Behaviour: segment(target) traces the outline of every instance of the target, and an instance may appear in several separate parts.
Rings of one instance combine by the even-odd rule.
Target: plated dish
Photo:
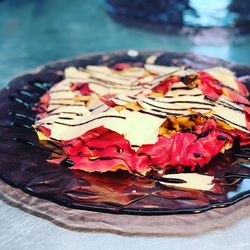
[[[6,167],[1,166],[1,177],[6,181],[36,195],[70,207],[117,213],[146,214],[159,214],[200,212],[218,206],[226,206],[248,195],[248,189],[244,190],[249,180],[248,155],[249,133],[249,111],[248,90],[244,84],[247,80],[247,73],[237,76],[238,72],[229,64],[208,58],[199,58],[192,55],[164,53],[142,53],[138,55],[120,53],[92,56],[74,61],[48,66],[36,73],[24,76],[22,80],[22,88],[17,90],[20,97],[10,95],[9,116],[23,122],[13,122],[2,126],[11,138],[9,146],[24,153],[15,159],[17,166],[8,158],[8,163],[14,171],[8,173]],[[30,161],[24,168],[22,156],[27,156]],[[26,177],[24,171],[29,171]]]

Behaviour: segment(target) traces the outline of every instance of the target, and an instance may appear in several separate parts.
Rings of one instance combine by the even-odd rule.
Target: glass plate
[[[215,187],[211,191],[188,190],[180,190],[164,186],[156,181],[134,176],[122,171],[102,174],[98,173],[86,173],[82,171],[73,171],[62,166],[47,163],[46,160],[50,154],[49,150],[40,146],[32,126],[36,114],[31,110],[32,103],[37,102],[40,96],[56,82],[62,79],[64,68],[70,66],[83,67],[89,64],[105,64],[109,66],[119,62],[142,64],[150,56],[155,55],[156,63],[164,65],[186,65],[198,69],[216,66],[224,66],[232,69],[239,76],[247,76],[250,71],[250,67],[235,65],[216,59],[187,53],[174,53],[155,51],[147,51],[141,52],[129,50],[120,52],[87,55],[75,59],[57,62],[42,67],[12,80],[9,85],[0,92],[0,125],[1,129],[0,148],[0,178],[7,183],[34,196],[52,201],[58,204],[71,208],[102,212],[126,214],[149,215],[157,215],[187,213],[199,213],[212,208],[228,206],[250,195],[250,174],[249,161],[242,158],[236,158],[229,153],[215,157],[209,164],[201,169],[199,173],[208,174],[216,176],[223,176],[228,173],[243,173],[246,178],[216,179]]]

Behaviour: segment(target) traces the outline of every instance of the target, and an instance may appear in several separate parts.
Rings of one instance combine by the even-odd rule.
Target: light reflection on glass
[[[194,9],[197,15],[197,16],[192,15],[188,13],[184,18],[186,25],[201,26],[205,27],[218,26],[228,26],[232,25],[233,21],[232,15],[229,14],[228,6],[231,4],[231,0],[222,0],[218,1],[210,0],[205,1],[199,0],[190,0],[189,2],[190,6]]]
[[[242,193],[248,191],[249,191],[250,183],[250,179],[244,179],[240,184],[239,186],[238,184],[238,187],[236,191],[232,191],[228,192],[227,197],[228,195],[229,200],[230,199],[236,196],[237,194]]]

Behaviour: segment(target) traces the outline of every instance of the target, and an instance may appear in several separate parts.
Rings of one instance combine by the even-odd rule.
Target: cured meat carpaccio
[[[41,97],[39,102],[34,108],[37,112],[37,118],[35,126],[39,139],[44,142],[51,142],[59,147],[63,154],[59,157],[52,156],[48,161],[57,164],[68,162],[71,168],[91,172],[98,172],[115,171],[120,169],[144,175],[150,171],[166,171],[174,169],[181,173],[184,168],[193,171],[204,166],[214,157],[231,149],[236,144],[245,145],[250,143],[249,129],[250,105],[247,88],[231,71],[225,68],[217,67],[204,70],[195,70],[182,67],[171,67],[148,64],[138,66],[121,63],[110,67],[99,65],[89,65],[84,68],[69,67],[64,70],[64,79],[56,83]]]

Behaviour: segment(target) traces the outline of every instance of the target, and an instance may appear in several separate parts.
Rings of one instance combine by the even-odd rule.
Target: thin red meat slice
[[[80,95],[89,95],[94,92],[89,88],[89,83],[75,83],[74,85],[73,83],[71,87],[72,91],[78,91],[82,94]]]
[[[186,155],[183,160],[183,164],[187,166],[190,166],[191,170],[193,171],[197,165],[202,166],[206,163],[210,161],[211,157],[211,153],[204,147],[203,142],[202,140],[197,140],[189,149],[187,153],[186,151]]]
[[[50,95],[47,93],[45,93],[40,99],[40,105],[44,106],[43,107],[47,109],[47,108],[49,104],[50,99]]]
[[[126,140],[123,135],[120,134],[106,128],[102,126],[98,127],[91,130],[90,130],[78,138],[68,141],[66,141],[62,142],[62,146],[69,146],[69,145],[79,151],[82,146],[84,146],[90,148],[104,149],[105,148],[109,146],[115,146],[115,147],[123,150],[128,149],[126,150],[131,149],[129,141]]]
[[[231,101],[239,103],[244,104],[250,105],[250,101],[244,96],[243,96],[235,91],[234,91],[229,88],[223,87],[223,94],[228,97]]]
[[[100,172],[109,171],[113,171],[116,166],[113,164],[118,164],[122,165],[125,169],[131,168],[132,165],[136,165],[134,157],[135,152],[131,148],[129,142],[121,135],[115,132],[105,128],[101,126],[87,132],[78,138],[63,143],[63,147],[64,151],[74,163],[73,169],[81,169],[89,172],[102,171]],[[99,161],[103,161],[105,166],[102,168],[98,165],[92,164],[92,161],[99,163]],[[83,165],[88,161],[89,166]],[[105,162],[107,159],[108,163]]]
[[[183,166],[189,166],[192,172],[197,165],[201,167],[207,163],[216,155],[220,152],[226,143],[233,143],[233,137],[226,133],[222,130],[218,130],[216,123],[213,119],[209,119],[205,126],[197,126],[193,133],[187,132],[180,132],[164,137],[159,137],[158,141],[154,144],[142,145],[137,152],[131,149],[130,143],[121,135],[102,126],[91,130],[79,137],[73,140],[62,142],[63,149],[69,159],[74,162],[73,169],[79,169],[90,172],[97,172],[114,171],[120,168],[132,172],[144,174],[157,166],[166,169],[177,168],[180,172]]]
[[[80,148],[84,147],[83,144],[83,143],[79,138],[75,138],[77,139],[74,139],[70,141],[69,142],[64,144],[63,148],[64,152],[68,155],[78,155],[78,154],[80,150]],[[88,149],[86,146],[86,150]]]
[[[203,84],[199,84],[198,86],[204,95],[215,100],[217,100],[220,96],[222,94],[218,94],[209,84],[205,83]]]
[[[71,169],[78,169],[90,172],[99,172],[114,171],[120,169],[126,170],[132,173],[133,172],[144,174],[151,169],[148,162],[148,158],[145,156],[139,156],[130,151],[118,152],[116,147],[111,146],[101,150],[92,150],[93,157],[81,156],[69,156],[69,159],[73,161],[74,165]]]
[[[192,144],[196,140],[197,136],[191,133],[184,133],[180,132],[172,135],[168,138],[162,137],[158,140],[156,144],[146,145],[142,145],[138,152],[141,154],[143,153],[148,156],[150,165],[156,165],[162,168],[168,169],[177,167],[181,165],[184,165],[183,162],[188,149]]]
[[[47,116],[47,109],[49,105],[50,99],[50,95],[47,93],[45,93],[40,99],[38,103],[33,107],[33,111],[34,110],[38,113],[37,116],[39,118],[43,118]]]
[[[88,131],[81,136],[77,138],[71,140],[65,141],[60,142],[60,144],[63,148],[66,154],[71,155],[75,155],[75,156],[79,154],[79,152],[84,155],[91,155],[89,148],[86,145],[87,142],[91,140],[99,137],[104,134],[108,133],[110,130],[105,128],[102,126],[93,129]]]
[[[117,106],[115,102],[110,99],[115,97],[115,94],[107,94],[101,97],[100,98],[100,99],[102,102],[110,107],[114,107]]]
[[[114,132],[110,130],[107,130],[107,132],[91,140],[86,143],[86,146],[96,148],[105,148],[109,146],[114,146],[118,147],[122,149],[128,149],[130,148],[130,144],[129,141],[124,139],[124,136],[118,133]]]
[[[185,161],[184,159],[183,164],[187,166],[190,166],[193,170],[196,165],[202,166],[209,162],[211,158],[218,154],[222,149],[224,146],[226,141],[217,139],[217,133],[214,129],[205,137],[203,137],[199,139],[194,143],[191,146],[187,152]]]
[[[119,63],[115,64],[112,68],[115,70],[119,70],[120,71],[125,70],[131,67],[131,65],[127,63]]]
[[[149,164],[154,165],[154,164],[165,169],[174,168],[181,170],[181,166],[190,166],[192,171],[197,165],[201,167],[210,161],[211,158],[219,153],[227,142],[232,142],[233,141],[232,137],[224,133],[217,130],[215,121],[211,119],[207,123],[202,130],[198,129],[200,133],[199,134],[179,132],[173,135],[170,135],[168,138],[164,137],[159,138],[156,144],[144,145],[139,149],[138,153],[147,155],[149,159]]]
[[[100,127],[87,132],[80,137],[76,139],[62,143],[64,144],[63,148],[65,152],[74,163],[73,169],[81,169],[90,172],[100,171],[101,172],[107,171],[111,171],[115,168],[115,164],[119,164],[125,167],[130,171],[134,171],[142,173],[146,172],[151,168],[148,163],[147,157],[140,156],[135,154],[134,150],[132,150],[130,145],[128,141],[121,135],[103,127]],[[103,161],[104,166],[102,167],[98,165]],[[97,165],[93,164],[94,161]],[[84,164],[86,163],[90,165]]]
[[[178,82],[180,81],[180,77],[178,76],[170,76],[172,77],[168,77],[161,81],[160,82],[160,83],[151,90],[154,92],[160,93],[164,95],[165,95],[173,85],[173,84]]]
[[[51,134],[51,130],[48,128],[41,125],[40,125],[36,127],[36,129],[42,132],[45,136],[49,137]]]
[[[216,122],[212,119],[210,119],[204,126],[202,131],[199,131],[199,136],[191,146],[187,152],[186,157],[183,161],[184,165],[189,166],[191,166],[191,170],[195,170],[194,169],[196,165],[202,166],[209,162],[211,159],[213,157],[219,153],[222,150],[226,143],[233,143],[233,139],[232,136],[228,135],[228,134],[218,130],[217,127]]]
[[[159,139],[157,143],[152,145],[144,145],[138,150],[139,154],[145,153],[143,154],[148,155],[149,159],[151,165],[156,165],[162,168],[174,168],[177,166],[182,165],[182,162],[188,149],[196,139],[198,137],[197,136],[191,133],[182,133],[180,132],[170,136],[169,138],[161,137]]]
[[[148,157],[149,161],[153,164],[155,164],[161,167],[164,167],[169,160],[169,153],[168,153],[171,149],[173,141],[173,137],[172,139],[171,137],[167,139],[161,136],[155,144],[152,144],[142,145],[137,152],[138,155],[144,155]]]
[[[64,145],[74,143],[74,140],[80,140],[84,143],[87,143],[88,141],[98,137],[104,134],[109,132],[110,130],[102,126],[101,126],[99,127],[98,127],[88,131],[82,135],[78,138],[66,141],[62,141],[61,144],[61,146],[66,146]]]
[[[231,131],[227,131],[227,130],[220,129],[219,132],[222,132],[224,136],[226,134],[229,141],[229,142],[233,143],[233,142],[236,138],[240,138],[240,145],[242,146],[250,144],[250,133],[247,133],[240,130],[235,129]]]
[[[89,131],[80,137],[76,139],[67,142],[63,148],[65,152],[74,163],[73,169],[79,169],[91,172],[96,172],[112,171],[117,168],[115,164],[120,165],[121,168],[126,169],[131,172],[135,172],[144,174],[148,171],[156,166],[166,169],[175,168],[181,170],[183,166],[189,166],[193,171],[197,165],[201,167],[210,161],[211,158],[219,153],[227,142],[232,142],[233,138],[222,131],[218,131],[214,120],[211,118],[203,128],[198,127],[193,133],[185,132],[179,132],[168,137],[160,137],[155,144],[142,145],[137,152],[131,149],[129,142],[121,135],[108,129],[101,127]],[[103,166],[100,165],[102,161]]]
[[[187,153],[189,148],[191,147],[197,138],[197,136],[191,133],[176,133],[174,136],[174,141],[173,139],[172,147],[170,151],[170,157],[169,165],[173,166],[184,165],[188,165],[184,163],[183,164],[183,159],[185,159]]]
[[[236,80],[237,84],[238,84],[239,92],[240,94],[244,96],[248,96],[249,94],[247,87],[239,80]]]
[[[246,124],[247,129],[250,131],[250,108],[247,108],[247,110],[245,110],[245,114]]]
[[[200,84],[198,84],[199,89],[200,88],[204,95],[214,99],[218,99],[223,92],[222,91],[222,86],[220,82],[216,79],[206,72],[202,71],[198,72],[198,78],[200,82]]]
[[[135,154],[131,159],[130,157],[131,170],[134,172],[136,172],[144,175],[153,168],[150,165],[149,160],[147,155],[141,155]]]

